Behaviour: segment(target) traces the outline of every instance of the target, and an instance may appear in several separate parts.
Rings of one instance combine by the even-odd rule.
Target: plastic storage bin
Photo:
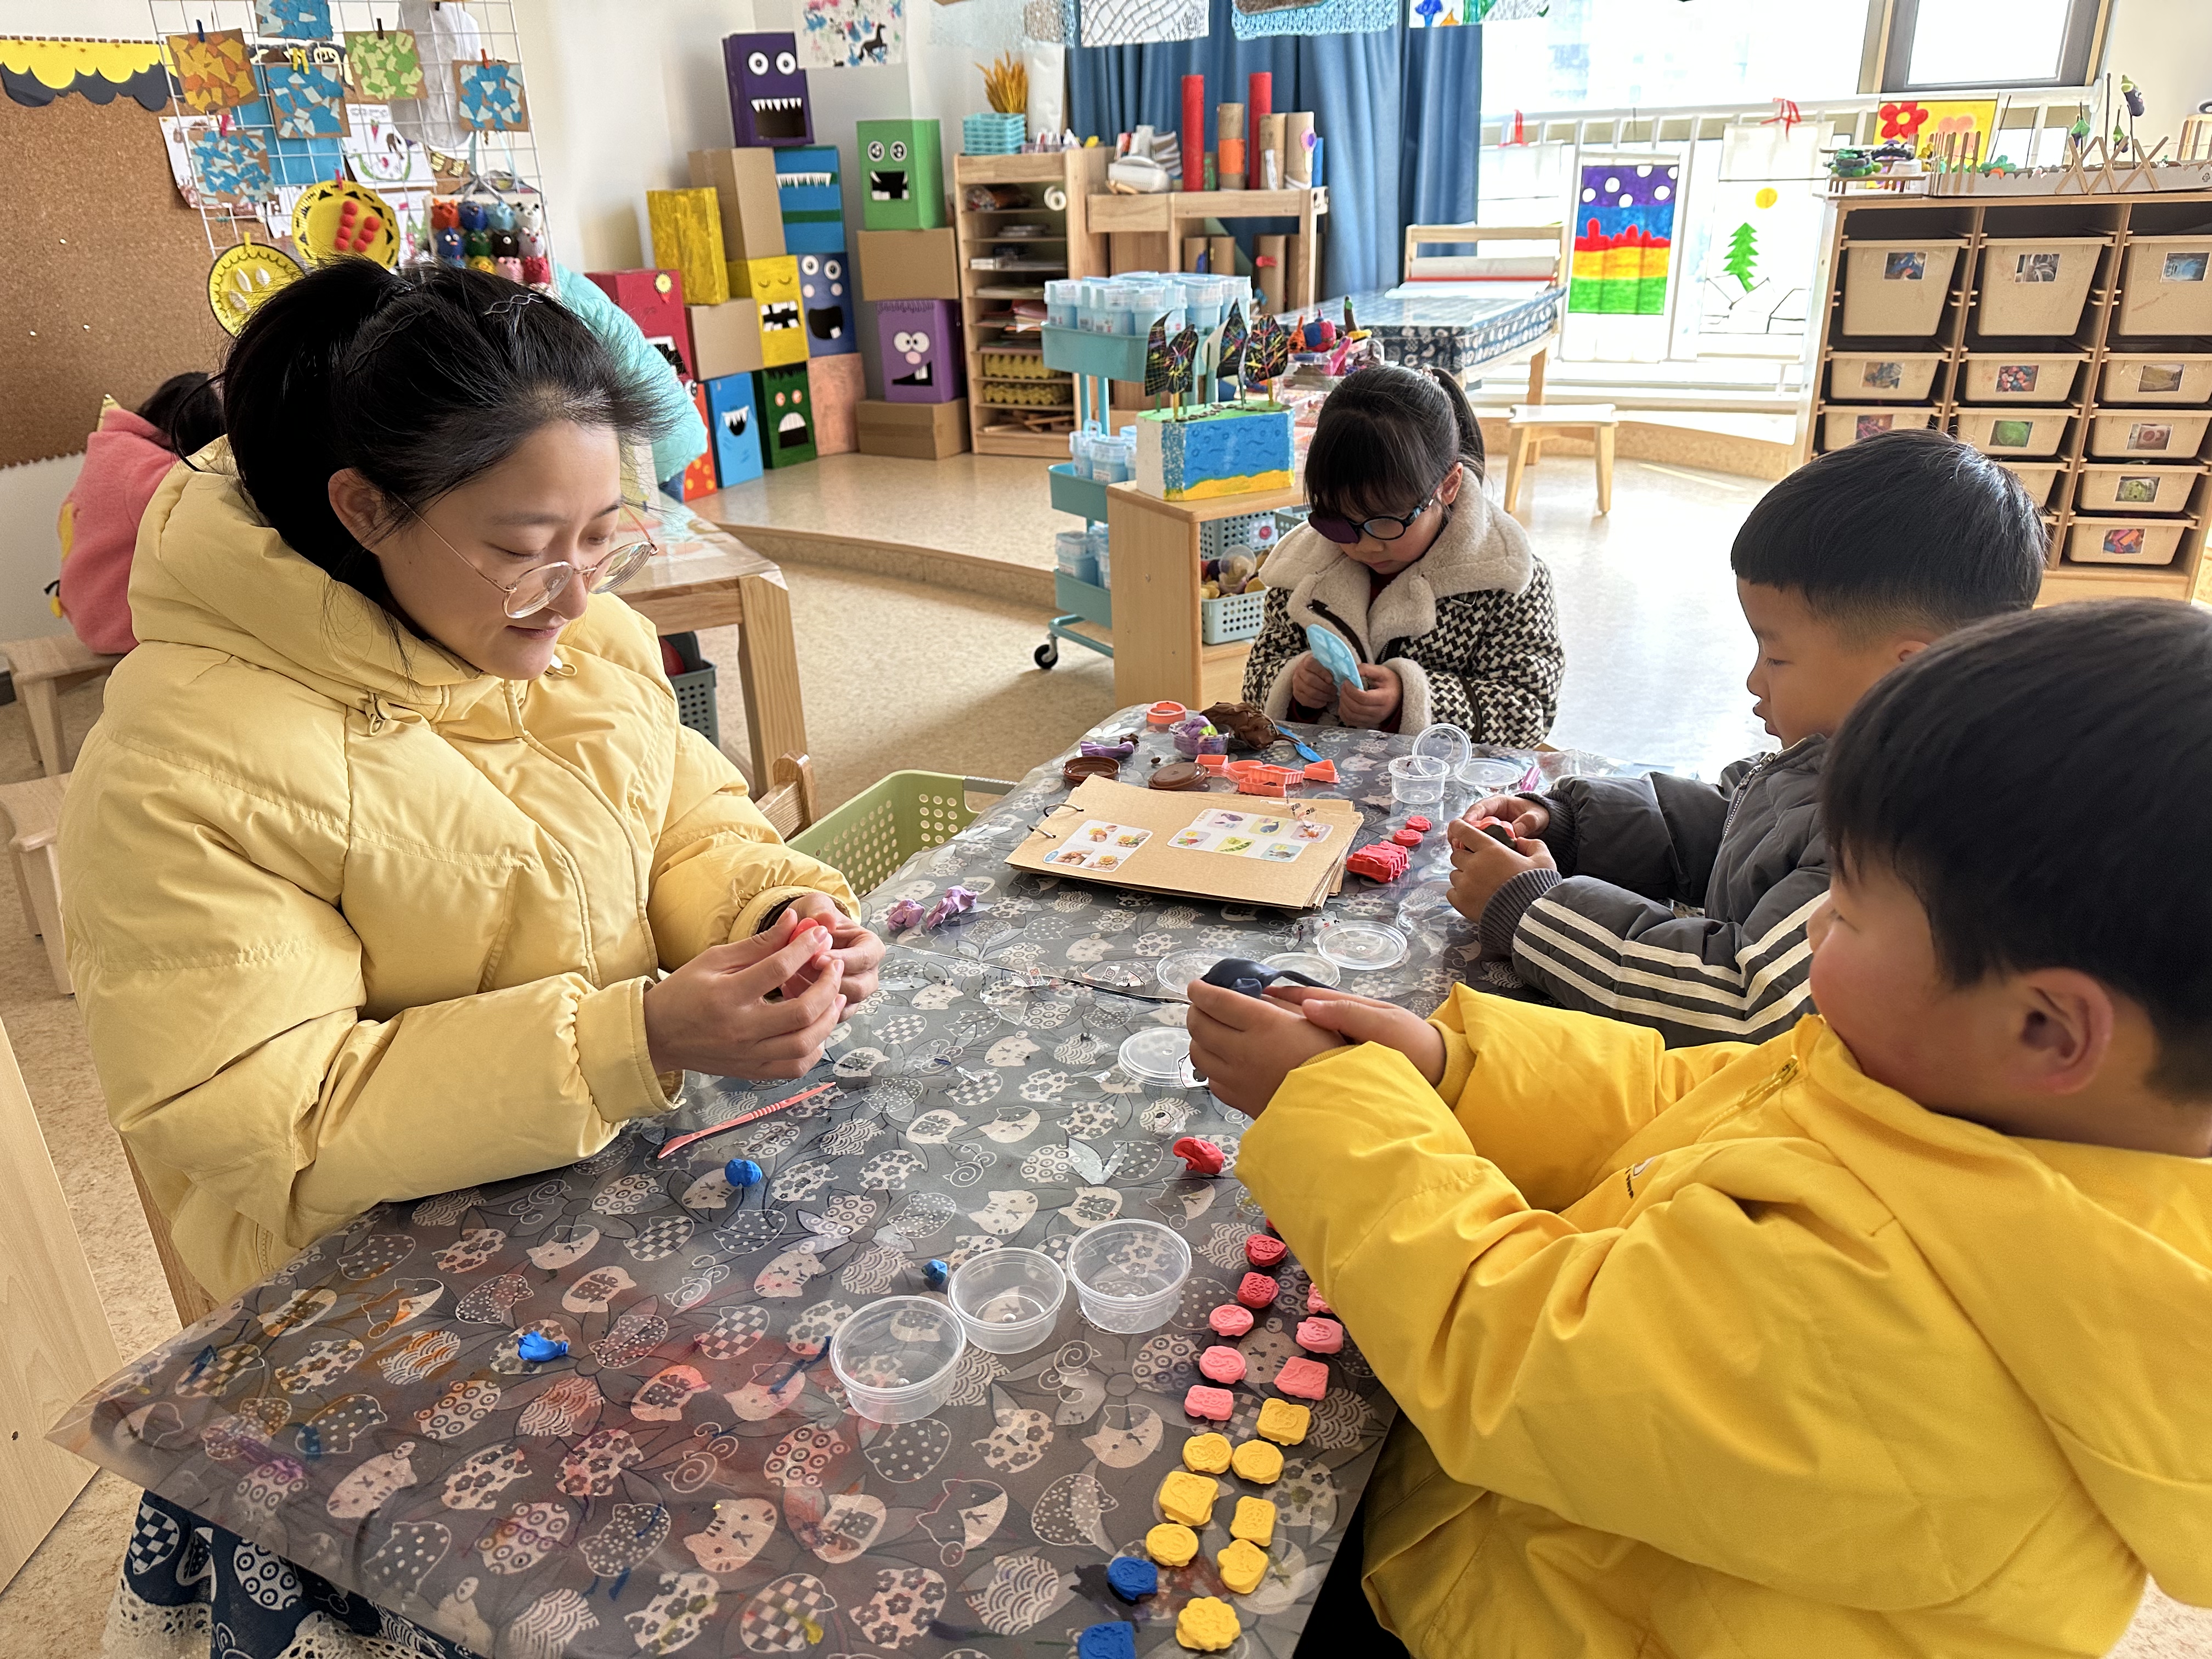
[[[2124,279],[2115,331],[2123,336],[2164,335],[2171,336],[2212,333],[2212,232],[2184,235],[2130,236],[2127,245]]]
[[[1990,238],[1984,243],[1974,321],[1975,328],[1984,336],[2064,336],[2073,334],[2080,325],[2102,250],[2109,245],[2109,236],[2078,237]]]
[[[2048,506],[2054,493],[2054,486],[2058,477],[2066,469],[2063,463],[2037,464],[2030,462],[2007,461],[2001,464],[2020,479],[2038,507]]]
[[[2206,470],[2203,465],[2092,465],[2083,466],[2075,503],[2077,511],[2164,515],[2185,514],[2197,480]]]
[[[1926,428],[1936,424],[1937,411],[1932,408],[1829,406],[1823,409],[1822,448],[1830,452],[1855,442],[1893,429]]]
[[[1156,1221],[1119,1218],[1077,1234],[1068,1251],[1066,1273],[1076,1289],[1084,1316],[1101,1330],[1131,1335],[1156,1329],[1175,1316],[1193,1262],[1186,1239]]]
[[[2120,564],[2148,567],[2169,566],[2175,561],[2182,535],[2195,525],[2195,520],[2133,519],[2085,516],[2074,519],[2069,532],[2066,556],[2073,563]]]
[[[1960,440],[1989,454],[2043,457],[2055,454],[2063,442],[2071,412],[2070,409],[2047,410],[2026,407],[2004,410],[1962,409],[1958,411],[1958,435]]]
[[[1264,617],[1265,592],[1224,595],[1215,599],[1204,599],[1200,601],[1202,643],[1208,645],[1228,643],[1255,637],[1261,629]]]
[[[1959,399],[1970,404],[2061,404],[2069,402],[2083,354],[2027,355],[1997,352],[1970,352],[1966,356]]]
[[[1039,1251],[1023,1249],[1000,1249],[984,1252],[963,1263],[951,1276],[946,1294],[969,1342],[988,1352],[1003,1354],[1025,1352],[1050,1337],[1066,1296],[1066,1279],[1060,1265]]]
[[[1963,240],[1934,238],[1914,240],[1847,242],[1844,250],[1845,271],[1841,328],[1846,335],[1902,337],[1934,334],[1939,324]]]
[[[984,112],[968,114],[963,121],[963,153],[972,155],[981,155],[1019,153],[1026,137],[1026,116],[1021,112]]]
[[[2201,450],[2208,424],[2212,424],[2212,415],[2142,411],[2122,413],[2098,413],[2091,418],[2087,454],[2100,459],[2184,460],[2194,459]]]
[[[969,805],[970,796],[1000,798],[1016,787],[1011,782],[908,770],[892,773],[789,840],[792,847],[841,871],[855,893],[865,894],[891,875],[914,854],[944,843],[987,809]]]
[[[2107,354],[2100,379],[2098,401],[2106,404],[2201,404],[2212,401],[2212,356],[2185,354]]]
[[[1937,368],[1945,360],[1946,353],[1836,353],[1831,354],[1828,396],[1838,400],[1922,402],[1929,398]]]

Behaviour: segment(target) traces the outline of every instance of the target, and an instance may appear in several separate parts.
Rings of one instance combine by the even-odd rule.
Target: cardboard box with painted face
[[[689,502],[714,492],[718,487],[715,451],[710,441],[708,447],[689,463],[681,477],[681,499]],[[695,380],[689,389],[702,424],[708,420],[708,404],[703,386]]]
[[[806,74],[798,67],[793,33],[785,32],[729,35],[724,41],[725,63],[730,90],[735,142],[738,148],[809,145],[814,142]]]
[[[919,403],[946,402],[963,396],[963,364],[957,309],[952,302],[938,300],[901,300],[875,301],[886,401]]]
[[[600,289],[650,338],[659,336],[689,342],[684,308],[686,302],[680,272],[668,268],[585,272],[586,278]]]
[[[804,362],[808,356],[807,331],[801,319],[798,263],[796,257],[788,254],[776,258],[732,264],[729,270],[740,295],[757,303],[763,366],[773,367]]]
[[[823,357],[858,352],[853,284],[845,252],[842,249],[821,254],[805,253],[796,256],[801,307],[810,357]]]
[[[842,216],[840,154],[834,145],[785,149],[775,155],[775,169],[778,198],[783,222],[786,251],[795,254],[822,253],[850,247]]]
[[[766,368],[755,375],[755,400],[759,419],[763,459],[766,467],[776,470],[816,459],[808,368],[802,362],[797,366]]]
[[[864,195],[864,228],[872,230],[934,228],[945,225],[945,192],[939,125],[936,120],[886,119],[857,123],[858,148],[866,186]]]
[[[758,416],[755,404],[754,376],[750,374],[735,374],[704,382],[709,434],[720,485],[727,487],[761,477],[763,469]]]

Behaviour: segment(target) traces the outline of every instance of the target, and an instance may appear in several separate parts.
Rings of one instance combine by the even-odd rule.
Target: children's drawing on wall
[[[1703,246],[1694,256],[1698,274],[1699,333],[1723,336],[1797,336],[1806,328],[1820,212],[1809,192],[1784,184],[1722,182],[1711,185],[1708,202],[1691,216],[1701,224]]]
[[[798,63],[802,69],[845,68],[866,64],[896,64],[904,63],[905,27],[903,0],[805,0],[797,41]]]

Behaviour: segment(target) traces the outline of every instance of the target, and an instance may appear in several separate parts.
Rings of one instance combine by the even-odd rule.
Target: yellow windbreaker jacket
[[[371,1205],[559,1166],[602,1147],[622,1122],[672,1104],[648,1063],[641,998],[655,971],[751,932],[780,899],[818,890],[854,908],[841,876],[781,845],[726,759],[678,721],[653,628],[612,596],[599,596],[562,638],[557,666],[533,683],[489,678],[422,641],[398,641],[383,611],[286,547],[228,476],[179,466],[156,493],[142,523],[131,595],[140,647],[120,664],[70,786],[60,836],[69,958],[112,1119],[132,1151],[188,1266],[218,1297],[236,1291]]]
[[[1451,1059],[1436,1090],[1396,1051],[1366,1044],[1298,1067],[1243,1142],[1238,1168],[1402,1409],[1367,1501],[1364,1584],[1382,1618],[1420,1659],[1717,1659],[1720,1656],[2100,1656],[2121,1636],[2149,1572],[2181,1600],[2212,1603],[2212,1162],[2014,1138],[1926,1110],[1868,1078],[1817,1017],[1768,1043],[1665,1050],[1654,1031],[1458,989],[1436,1018]]]

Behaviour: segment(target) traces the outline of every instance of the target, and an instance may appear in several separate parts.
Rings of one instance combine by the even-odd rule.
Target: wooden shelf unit
[[[1809,341],[1799,453],[1802,460],[1827,451],[1825,415],[1832,408],[1934,410],[1933,426],[1956,434],[1961,416],[2013,411],[2020,417],[2063,415],[2068,425],[2055,453],[2040,458],[1991,451],[1994,459],[2060,469],[2044,512],[2052,536],[2041,602],[2121,596],[2166,598],[2212,604],[2212,558],[2206,557],[2206,519],[2212,516],[2212,474],[2197,473],[2182,513],[2139,514],[2141,522],[2185,523],[2174,560],[2160,567],[2074,562],[2067,553],[2075,522],[2127,520],[2124,509],[2084,510],[2078,507],[2090,467],[2136,463],[2136,459],[2088,455],[2093,417],[2123,414],[2140,421],[2212,413],[2212,399],[2192,403],[2106,401],[2102,395],[2106,365],[2113,357],[2212,355],[2212,335],[2124,336],[2118,331],[2131,240],[2212,229],[2212,191],[2079,196],[1850,198],[1829,203],[1817,291],[1827,295],[1816,339]],[[1991,241],[2106,237],[2076,327],[2048,336],[1983,335],[1978,331]],[[1853,243],[1900,242],[1920,238],[1960,242],[1936,328],[1925,335],[1851,336],[1843,330],[1846,255]],[[1972,398],[1965,384],[1968,356],[2072,355],[2082,357],[2069,398],[2038,403]],[[1937,354],[1935,380],[1925,398],[1838,393],[1830,382],[1837,356],[1878,356]],[[2202,460],[2212,448],[2209,434],[2193,451],[2142,457],[2144,471]]]
[[[1036,297],[1041,303],[1045,280],[1106,275],[1108,246],[1105,236],[1089,222],[1089,204],[1103,186],[1109,153],[1103,148],[1037,155],[959,155],[953,158],[953,191],[972,445],[978,453],[1066,459],[1073,421],[1073,379],[1057,375],[1066,393],[1049,405],[993,404],[980,361],[986,349],[1040,350],[1041,336],[1015,331],[1003,319],[1014,299]],[[973,269],[970,263],[1000,241],[1034,249],[1050,270],[1002,270]],[[969,185],[1018,185],[1027,190],[1030,206],[971,212],[965,205]],[[1016,416],[1048,416],[1059,430],[1026,430]],[[1009,224],[1047,226],[1044,234],[1017,238],[1001,234]],[[1045,207],[1043,192],[1056,185],[1065,193],[1065,208]]]
[[[1090,225],[1111,238],[1113,270],[1181,270],[1185,238],[1202,234],[1208,219],[1293,218],[1298,226],[1285,276],[1285,313],[1310,309],[1318,303],[1319,219],[1329,211],[1326,186],[1255,191],[1237,190],[1097,196],[1090,206]]]

